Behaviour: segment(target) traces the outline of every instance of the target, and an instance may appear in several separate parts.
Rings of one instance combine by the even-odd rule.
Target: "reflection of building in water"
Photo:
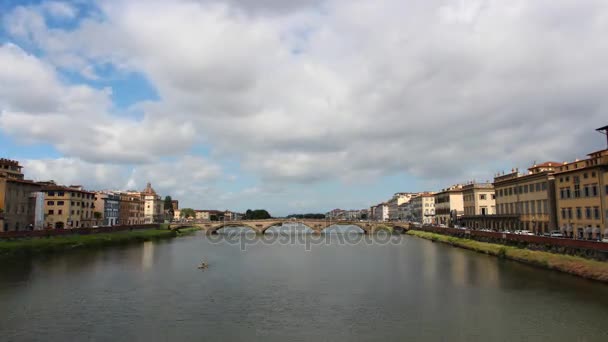
[[[154,253],[154,249],[155,247],[154,242],[150,241],[146,241],[148,242],[144,242],[143,246],[142,259],[142,269],[146,270],[151,268],[153,264]]]
[[[465,286],[466,282],[468,269],[467,260],[467,256],[461,251],[453,251],[456,253],[451,253],[450,258],[451,271],[452,281],[453,285],[461,286]]]

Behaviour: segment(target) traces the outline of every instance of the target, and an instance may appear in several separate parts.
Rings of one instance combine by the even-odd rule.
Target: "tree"
[[[253,210],[253,211],[248,209],[245,214],[244,220],[252,220],[269,219],[273,217],[265,210],[261,209]]]
[[[173,205],[171,196],[166,196],[163,203],[164,211],[169,218],[170,219],[172,219],[174,215]]]
[[[100,212],[94,212],[93,215],[93,217],[97,220],[101,219],[102,217],[102,213]]]
[[[180,212],[180,217],[185,218],[195,218],[196,214],[193,208],[182,208]]]

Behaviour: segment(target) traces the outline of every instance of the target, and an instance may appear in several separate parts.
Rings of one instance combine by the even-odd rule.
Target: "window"
[[[512,188],[509,188],[508,191],[509,196],[510,196],[514,193],[513,192]],[[608,186],[606,186],[606,192],[608,195]]]
[[[588,173],[584,173],[583,176],[584,179],[588,179]]]
[[[481,194],[480,196],[480,200],[486,200],[486,195],[485,194]]]
[[[51,191],[49,191],[48,194],[49,197],[51,197],[55,196],[55,192]]]
[[[491,197],[492,200],[495,200],[496,199],[496,195],[494,194],[492,194]]]
[[[541,185],[542,190],[545,191],[547,190],[547,183],[545,182],[544,181]]]
[[[62,210],[58,210],[58,215],[62,215]]]
[[[540,190],[541,192],[541,183],[536,183],[535,186],[535,191],[539,192]]]
[[[562,208],[561,211],[561,215],[562,219],[566,219],[566,212],[565,208]]]
[[[599,220],[600,218],[600,213],[599,206],[598,208],[597,206],[593,208],[594,214],[594,218],[595,220]]]
[[[574,197],[576,198],[580,198],[581,193],[580,188],[580,184],[575,184],[574,187]]]
[[[528,188],[530,188],[526,185],[527,186],[523,186],[524,190],[524,193],[528,193]]]
[[[585,218],[587,219],[591,219],[591,209],[590,207],[586,207],[585,210],[585,215],[586,213]]]
[[[585,197],[589,197],[590,195],[590,190],[588,185],[585,185],[584,188],[584,195]],[[576,184],[575,187],[576,189]]]
[[[64,201],[58,201],[57,204],[59,206],[63,206],[64,205]]]
[[[63,196],[66,194],[62,191],[60,191],[59,193],[58,191],[58,196]]]
[[[582,209],[581,207],[577,207],[576,210],[576,218],[578,219],[582,219]]]
[[[529,186],[529,190],[530,192],[534,192],[535,191],[534,184],[530,184]]]
[[[566,182],[569,182],[570,180],[568,175],[565,179]]]
[[[592,196],[596,197],[597,195],[598,197],[598,188],[597,184],[593,184],[591,188],[592,189],[591,193],[592,191]]]
[[[74,210],[71,210],[71,215],[74,215]]]
[[[49,210],[48,213],[48,215],[54,215],[54,210]]]
[[[47,201],[47,205],[52,206],[54,205],[54,201]]]
[[[596,177],[596,172],[595,171],[591,173],[591,177],[594,178]]]
[[[535,203],[536,202],[532,201],[530,203],[530,212],[533,216],[534,215],[536,214],[536,210]]]

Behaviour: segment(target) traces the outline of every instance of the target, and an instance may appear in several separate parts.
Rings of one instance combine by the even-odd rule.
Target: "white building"
[[[163,217],[162,201],[160,197],[151,186],[151,183],[148,182],[146,187],[141,194],[142,198],[144,201],[144,223],[152,223],[162,221]]]
[[[401,192],[399,193],[395,193],[391,199],[388,203],[389,207],[389,220],[400,220],[406,218],[401,216],[400,217],[399,206],[409,202],[411,199],[420,194],[416,193]]]
[[[426,192],[419,195],[411,199],[411,211],[412,221],[417,222],[424,224],[433,224],[435,216],[435,205],[434,194],[430,192]]]
[[[388,203],[381,203],[377,205],[372,207],[373,216],[372,219],[376,221],[388,221],[389,219],[389,207]]]

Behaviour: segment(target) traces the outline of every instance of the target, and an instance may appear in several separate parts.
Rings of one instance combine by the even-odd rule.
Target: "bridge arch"
[[[225,222],[227,223],[222,223],[214,226],[207,229],[207,232],[213,234],[225,228],[246,228],[258,234],[259,230],[257,227],[246,223],[240,222]]]
[[[364,224],[356,222],[335,222],[337,223],[333,223],[329,224],[320,231],[323,232],[327,230],[328,229],[343,226],[341,227],[348,226],[353,226],[359,228],[362,232],[364,234],[368,234],[369,232],[369,227],[368,227]]]

